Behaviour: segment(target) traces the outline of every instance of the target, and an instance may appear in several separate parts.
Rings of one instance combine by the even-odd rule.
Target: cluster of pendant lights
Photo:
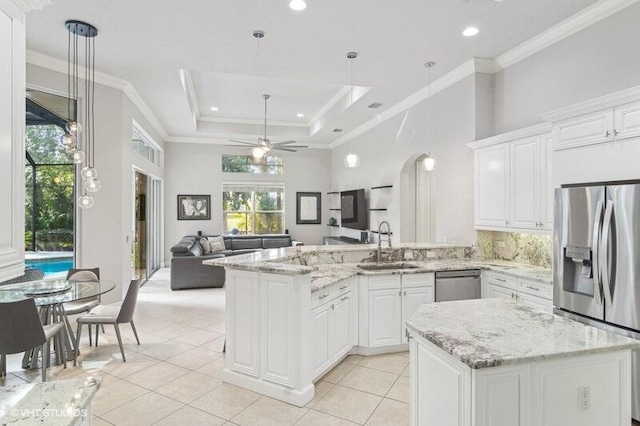
[[[66,132],[61,139],[63,144],[68,149],[75,164],[82,165],[80,173],[83,180],[82,193],[78,198],[77,203],[82,209],[90,209],[94,204],[94,200],[91,194],[99,191],[101,187],[97,171],[94,166],[95,156],[94,102],[95,84],[95,38],[98,33],[97,29],[90,24],[75,20],[67,20],[65,26],[68,31],[68,53],[67,57],[68,73],[68,109],[69,117],[72,117],[72,106],[74,99],[76,107],[74,110],[76,121],[69,121],[66,126]],[[80,112],[77,107],[81,88],[79,82],[79,65],[80,49],[84,50],[84,67],[83,89],[84,99],[82,115],[84,120],[84,126],[80,122]],[[80,37],[85,40],[80,47]]]

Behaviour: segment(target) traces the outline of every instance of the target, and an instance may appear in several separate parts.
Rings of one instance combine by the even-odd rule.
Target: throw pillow
[[[217,236],[219,237],[209,237],[209,242],[210,248],[212,253],[223,251],[225,250],[225,246],[223,237],[221,236]]]
[[[211,248],[210,243],[207,238],[201,238],[200,241],[199,241],[203,249],[204,253],[204,254],[208,254],[212,252]]]

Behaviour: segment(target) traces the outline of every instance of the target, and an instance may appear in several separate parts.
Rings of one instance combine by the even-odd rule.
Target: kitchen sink
[[[359,268],[368,271],[376,271],[393,270],[410,269],[419,268],[419,266],[407,263],[367,263],[365,264],[360,264],[356,266]]]

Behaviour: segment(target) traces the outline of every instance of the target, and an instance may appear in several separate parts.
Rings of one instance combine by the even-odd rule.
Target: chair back
[[[42,324],[33,297],[28,299],[6,303],[0,303],[0,353],[5,354],[12,354],[22,352],[41,345],[45,343],[46,339]]]
[[[68,271],[67,276],[67,280],[72,279],[76,281],[87,281],[98,280],[100,277],[100,272],[99,268],[95,268],[79,269],[73,268]]]
[[[0,285],[19,283],[33,281],[41,280],[44,276],[44,271],[40,269],[27,268],[22,276],[5,281],[0,283]]]
[[[117,319],[117,323],[125,323],[130,322],[133,318],[135,307],[136,304],[140,286],[140,280],[132,280],[131,282],[124,300],[121,306]]]

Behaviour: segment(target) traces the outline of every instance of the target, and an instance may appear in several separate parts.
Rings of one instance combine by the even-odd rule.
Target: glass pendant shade
[[[101,188],[101,184],[99,180],[97,179],[90,179],[92,180],[87,180],[85,183],[85,188],[88,192],[92,192],[93,193],[98,192]]]
[[[79,164],[83,162],[85,158],[85,153],[81,150],[77,149],[73,149],[71,153],[73,162],[77,164]]]
[[[75,121],[71,121],[67,123],[66,128],[67,132],[73,135],[77,135],[78,133],[82,132],[82,126],[79,122]]]
[[[94,200],[92,196],[85,194],[78,198],[78,205],[83,209],[87,209],[91,208],[94,204]]]
[[[65,133],[60,139],[61,143],[66,147],[69,148],[73,148],[75,144],[75,139],[73,135],[69,133]]]
[[[307,5],[304,0],[292,0],[289,4],[289,6],[292,10],[299,11],[306,9]]]
[[[92,180],[96,179],[98,174],[96,169],[92,167],[87,166],[81,169],[81,175],[83,179],[88,180]]]
[[[423,166],[425,171],[433,171],[435,168],[436,162],[434,158],[430,156],[427,156],[423,161]]]
[[[256,160],[260,160],[265,156],[266,152],[262,147],[256,147],[252,149],[251,152],[252,157]]]
[[[348,154],[347,154],[344,159],[344,165],[348,168],[355,168],[359,166],[360,164],[360,157],[356,154],[352,152]]]

